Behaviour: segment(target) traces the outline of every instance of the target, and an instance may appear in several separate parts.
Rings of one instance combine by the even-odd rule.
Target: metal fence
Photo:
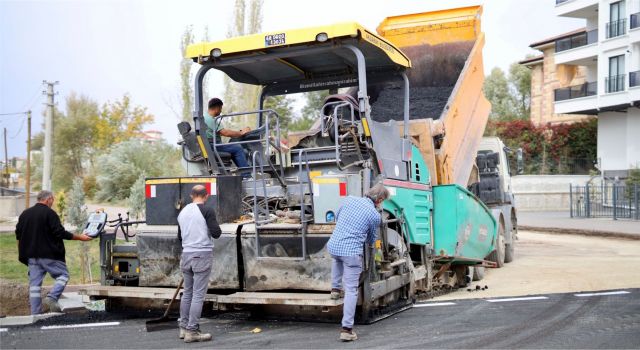
[[[622,185],[610,185],[604,184],[602,185],[570,186],[570,217],[598,218],[611,218],[614,220],[623,219],[640,220],[640,187],[638,184]]]
[[[525,156],[521,164],[519,164],[515,152],[508,155],[511,174],[518,175],[588,175],[599,172],[596,167],[597,163],[597,159],[593,158],[585,158],[563,157],[556,159],[550,156],[546,157],[538,156]]]

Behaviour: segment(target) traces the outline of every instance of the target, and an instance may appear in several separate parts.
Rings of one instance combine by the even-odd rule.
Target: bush
[[[179,150],[170,146],[165,142],[157,142],[151,143],[134,140],[129,140],[113,146],[108,153],[99,157],[96,177],[98,188],[96,195],[98,201],[122,200],[129,197],[131,188],[142,173],[150,177],[167,176],[180,176],[185,173],[181,166]]]

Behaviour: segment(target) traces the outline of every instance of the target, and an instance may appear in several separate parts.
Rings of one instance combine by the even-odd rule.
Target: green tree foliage
[[[115,145],[105,154],[97,158],[100,166],[97,176],[98,191],[95,197],[101,201],[122,200],[130,197],[130,189],[143,173],[150,177],[165,176],[179,176],[184,173],[180,164],[180,155],[179,150],[162,141],[151,143],[134,140],[130,140]]]
[[[135,220],[145,217],[145,174],[141,174],[138,178],[134,183],[130,189],[130,194],[127,200],[127,204],[129,208],[129,212],[131,217]]]
[[[70,224],[76,228],[76,233],[81,233],[82,229],[88,218],[87,208],[85,204],[85,196],[82,179],[76,177],[73,181],[72,187],[68,194],[68,200],[67,217]]]
[[[511,86],[512,95],[514,98],[518,118],[522,119],[526,119],[530,117],[531,87],[531,70],[527,67],[526,67],[516,62],[511,64],[509,71],[509,82]]]
[[[279,95],[277,96],[271,96],[266,98],[264,105],[264,109],[272,109],[278,114],[280,123],[280,128],[284,134],[286,133],[292,120],[293,110],[293,100],[285,95]],[[275,127],[275,120],[273,120],[271,127]]]
[[[191,69],[193,63],[191,59],[185,57],[186,47],[194,42],[193,28],[191,25],[186,27],[181,39],[180,48],[181,57],[183,57],[180,63],[180,80],[181,102],[181,116],[183,121],[191,121],[192,119],[191,113],[194,95],[192,83],[193,83]]]
[[[304,97],[306,101],[305,105],[302,109],[301,114],[298,118],[294,118],[290,124],[289,131],[308,131],[320,115],[324,101],[329,94],[329,90],[322,90],[320,91],[315,91],[304,93]]]
[[[92,146],[96,132],[95,122],[99,116],[98,104],[86,96],[79,95],[72,93],[66,98],[66,116],[60,112],[56,113],[56,122],[54,130],[54,150],[53,184],[54,188],[65,190],[70,188],[73,180],[78,177],[82,177],[91,158],[92,154]]]
[[[54,209],[57,213],[59,216],[62,223],[64,224],[66,215],[67,208],[67,204],[66,195],[64,191],[60,191],[55,194],[54,199]]]
[[[490,116],[493,119],[505,119],[512,118],[515,114],[515,100],[510,91],[509,87],[509,83],[503,70],[497,67],[491,71],[490,75],[486,77],[483,90],[486,97],[492,105],[492,110]]]

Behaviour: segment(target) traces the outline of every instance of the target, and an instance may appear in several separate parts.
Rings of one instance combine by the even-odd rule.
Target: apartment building
[[[640,167],[640,0],[556,0],[555,10],[556,16],[585,19],[585,27],[583,31],[555,40],[555,65],[583,67],[585,78],[583,83],[563,86],[554,91],[554,113],[559,114],[583,114],[598,115],[598,156],[601,170],[606,179],[627,178],[629,168]]]
[[[595,118],[591,115],[571,114],[556,114],[554,108],[554,93],[557,88],[567,86],[580,85],[586,82],[586,68],[582,66],[570,65],[556,65],[555,60],[556,42],[567,38],[587,32],[584,28],[542,40],[531,44],[530,47],[541,52],[541,55],[523,60],[518,63],[531,69],[531,91],[530,120],[536,125],[571,123],[584,120],[590,118]]]

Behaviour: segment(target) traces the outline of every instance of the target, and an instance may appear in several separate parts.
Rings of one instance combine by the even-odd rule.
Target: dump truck
[[[506,227],[501,212],[491,209],[468,188],[482,177],[476,164],[477,151],[491,107],[482,94],[484,37],[480,25],[481,6],[387,18],[375,32],[353,22],[265,33],[189,45],[185,54],[201,67],[195,76],[193,123],[178,124],[186,176],[146,179],[146,222],[134,235],[123,229],[127,243],[116,239],[115,233],[100,234],[102,285],[84,288],[81,292],[93,298],[106,298],[110,307],[137,300],[168,300],[181,278],[179,267],[181,247],[177,237],[177,214],[188,202],[192,185],[203,184],[211,195],[206,204],[214,208],[223,233],[215,242],[214,261],[206,302],[214,310],[246,309],[264,315],[284,315],[288,318],[335,320],[341,317],[342,300],[330,300],[331,257],[325,248],[334,228],[338,208],[347,196],[360,196],[376,183],[383,183],[392,196],[383,203],[377,244],[363,247],[364,265],[361,277],[357,321],[369,323],[411,306],[419,295],[430,296],[467,285],[471,281],[473,268],[500,265],[498,250]],[[235,167],[230,156],[216,148],[216,140],[207,140],[202,80],[214,68],[237,82],[261,87],[256,110],[222,115],[219,120],[234,122],[254,115],[256,122],[253,132],[228,142],[244,147],[251,164],[248,168]],[[263,108],[266,97],[328,89],[332,94],[326,99],[311,130],[289,134],[285,141],[277,111]],[[119,220],[117,228],[128,228],[127,220]],[[239,175],[250,171],[248,180]]]

